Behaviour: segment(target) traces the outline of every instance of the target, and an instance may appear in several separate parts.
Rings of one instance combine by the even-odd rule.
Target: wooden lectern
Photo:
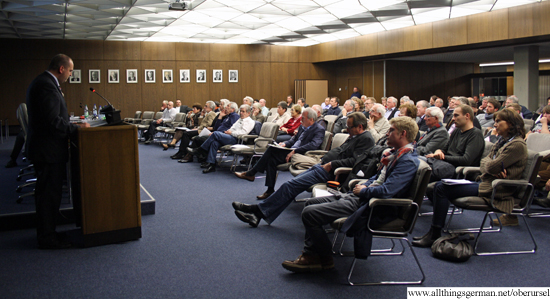
[[[137,127],[126,124],[121,125],[86,128],[79,128],[76,140],[71,140],[71,181],[73,202],[77,226],[81,227],[82,246],[87,247],[122,242],[141,238],[141,215],[138,147],[137,136]]]

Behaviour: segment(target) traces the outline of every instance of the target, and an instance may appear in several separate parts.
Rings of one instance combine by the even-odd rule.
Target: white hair
[[[429,113],[432,117],[436,117],[438,120],[438,122],[442,122],[444,117],[443,113],[441,109],[437,107],[431,107],[426,109],[426,113],[430,112]]]
[[[383,105],[379,104],[374,104],[372,108],[370,109],[375,111],[377,111],[375,112],[382,114],[380,115],[384,115],[386,111],[386,110]],[[396,100],[395,97],[394,100]]]

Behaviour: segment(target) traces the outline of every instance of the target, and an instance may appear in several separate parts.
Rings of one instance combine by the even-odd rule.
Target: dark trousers
[[[246,174],[253,175],[258,172],[266,172],[266,180],[265,185],[270,189],[274,189],[275,184],[277,176],[277,165],[281,164],[286,162],[286,157],[291,151],[286,149],[275,147],[269,147],[266,151],[251,170]]]
[[[154,119],[150,124],[148,129],[146,133],[145,131],[145,140],[153,139],[153,138],[156,133],[156,127],[164,125],[163,124],[162,120],[160,124],[158,124]]]
[[[195,136],[198,136],[198,130],[194,130],[190,131],[182,131],[183,133],[180,140],[181,140],[179,150],[177,153],[179,155],[185,155],[187,152],[187,147],[189,147],[191,139]],[[174,137],[177,139],[177,137],[178,131]]]
[[[56,218],[59,212],[62,195],[63,182],[66,176],[66,163],[50,163],[34,162],[35,171],[37,178],[35,190],[35,201],[37,220],[37,237],[39,242],[44,241],[50,241],[56,237],[55,230],[56,223]]]
[[[308,200],[302,212],[302,220],[306,230],[304,244],[304,252],[314,255],[327,256],[332,254],[332,244],[323,226],[331,223],[335,220],[343,217],[347,217],[354,213],[360,206],[360,201],[358,197],[346,194],[344,198],[338,200],[336,196],[320,197]],[[370,247],[372,243],[372,238],[363,241],[368,242],[368,250],[370,253]]]
[[[10,156],[11,160],[13,160],[15,161],[18,157],[22,149],[25,142],[25,135],[22,129],[17,136],[16,139],[12,152]]]
[[[479,183],[475,182],[471,184],[457,185],[447,185],[442,182],[437,182],[434,188],[433,193],[433,212],[432,225],[435,227],[442,228],[444,227],[447,214],[450,204],[450,200],[462,197],[473,196],[478,196]]]

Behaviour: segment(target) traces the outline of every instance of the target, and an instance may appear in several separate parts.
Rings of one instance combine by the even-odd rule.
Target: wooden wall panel
[[[210,58],[210,44],[194,43],[176,43],[176,60],[189,61],[208,61]]]
[[[175,43],[157,42],[141,42],[141,60],[145,61],[160,60],[175,60]]]
[[[312,47],[297,47],[298,51],[297,60],[292,60],[288,62],[296,62],[309,63],[313,61],[312,58]],[[279,47],[272,47],[272,51],[277,48]]]
[[[373,64],[374,86],[374,93],[373,95],[378,101],[380,104],[380,98],[386,95],[384,93],[384,61],[375,61]]]
[[[299,65],[298,63],[271,63],[270,74],[271,78],[271,98],[266,99],[268,107],[276,107],[277,103],[286,100],[287,95],[294,95],[294,88],[295,90],[294,81],[296,79],[306,79],[297,77]],[[291,92],[289,93],[289,89]]]
[[[99,45],[104,44],[104,50],[103,57],[107,60],[126,60],[124,61],[133,60],[140,60],[141,54],[141,42],[112,41],[102,43],[99,41],[95,41],[98,45],[94,45],[87,48],[92,49],[98,48]],[[82,58],[86,59],[88,57],[87,53],[82,54]],[[102,59],[101,58],[96,59]]]
[[[514,9],[509,9],[509,26],[508,31],[509,33],[508,38],[517,38],[529,36],[533,35],[534,22],[533,13],[534,7],[530,5],[525,5],[512,8]]]
[[[546,1],[546,2],[537,3],[533,4],[534,14],[533,12],[534,17],[534,21],[533,32],[534,35],[541,35],[550,34],[550,18],[548,17],[550,14],[550,2]]]
[[[209,96],[204,99],[195,99],[203,104],[207,100],[211,100],[218,101],[224,98],[234,101],[240,105],[245,95],[242,94],[240,88],[242,75],[240,71],[239,72],[239,82],[235,83],[228,83],[229,75],[228,70],[231,69],[239,70],[241,64],[238,62],[211,62],[210,65],[210,79],[208,80],[209,88]],[[214,69],[223,69],[223,82],[219,83],[214,83],[212,79],[212,74]]]
[[[433,44],[432,42],[434,48],[451,46],[460,45],[468,43],[468,21],[467,17],[461,17],[442,21],[434,22],[433,25]]]
[[[325,61],[336,60],[337,58],[337,46],[336,42],[326,42],[328,43],[323,43],[316,46],[318,52],[318,56],[316,61]]]
[[[270,51],[272,47],[267,45],[242,45],[240,51],[241,57],[241,61],[267,62],[269,62],[271,58],[271,51]]]
[[[127,113],[132,113],[142,108],[142,100],[141,93],[144,77],[138,73],[138,84],[127,83],[126,76],[126,69],[139,69],[140,63],[136,61],[104,61],[102,71],[105,70],[105,81],[102,85],[102,89],[97,91],[107,98],[116,108]],[[108,83],[108,69],[118,69],[120,74],[119,83]],[[98,96],[91,94],[97,98],[92,98],[92,102],[103,105],[107,104]],[[157,73],[157,79],[161,79],[160,73]],[[72,86],[81,84],[69,84]],[[170,101],[174,99],[166,99]]]
[[[91,92],[88,88],[92,87],[108,99],[112,98],[113,94],[108,93],[105,88],[107,83],[107,70],[102,60],[85,60],[83,59],[75,61],[75,69],[81,69],[81,83],[79,84],[68,83],[60,84],[64,93],[69,112],[75,112],[75,115],[83,115],[83,108],[79,107],[82,102],[82,107],[86,104],[91,111],[94,103],[104,105],[104,100]],[[89,69],[100,69],[100,83],[95,83],[93,84],[89,83]],[[120,105],[116,101],[112,101],[113,105],[118,109],[120,109]],[[34,75],[36,76],[37,74],[35,70]]]
[[[477,14],[468,16],[468,43],[479,43],[498,40],[504,40],[508,38],[508,9],[502,9],[486,13]]]
[[[425,23],[427,24],[416,25],[418,26],[408,27],[403,29],[404,33],[404,51],[412,51],[424,49],[428,49],[433,47],[432,40],[433,42],[432,27],[432,23]]]
[[[163,100],[171,101],[175,100],[176,90],[176,83],[162,83],[162,69],[175,69],[176,65],[174,61],[142,61],[140,68],[141,72],[140,76],[144,76],[144,69],[155,69],[156,73],[156,83],[147,83],[140,79],[142,90],[141,94],[142,98],[142,111],[149,110],[155,111],[159,109]],[[133,114],[135,110],[130,113]]]
[[[378,36],[378,54],[383,54],[400,52],[404,51],[404,29],[397,29],[378,33],[377,38]]]
[[[242,49],[243,45],[223,44],[209,44],[210,48],[210,54],[209,61],[240,61],[241,57],[240,52]]]
[[[349,39],[340,40],[336,41],[337,59],[343,59],[356,57],[355,39],[353,38],[347,38]]]
[[[271,91],[270,63],[266,63],[258,62],[254,63],[250,62],[241,62],[241,67],[239,73],[239,81],[242,82],[241,85],[242,98],[246,95],[250,96],[254,98],[260,98]],[[288,91],[289,92],[293,92],[293,89]],[[293,82],[289,83],[293,85]]]
[[[374,55],[378,54],[378,35],[376,32],[375,34],[371,34],[362,36],[356,38],[355,48],[355,52],[358,57]]]
[[[297,62],[299,57],[298,52],[300,48],[296,47],[289,47],[284,46],[280,47],[273,47],[270,51],[271,56],[270,58],[271,62]]]

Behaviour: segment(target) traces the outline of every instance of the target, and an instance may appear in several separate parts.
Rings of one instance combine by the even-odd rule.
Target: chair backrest
[[[349,135],[350,134],[344,133],[339,133],[333,136],[335,137],[332,138],[331,149],[332,149],[336,148],[340,146],[348,139]]]
[[[279,125],[278,125],[274,123],[269,123],[267,122],[262,124],[260,132],[259,137],[270,138],[273,140],[276,140],[279,128]],[[256,141],[254,145],[258,148],[266,148],[268,144],[272,143],[273,142],[263,141]]]
[[[135,119],[139,119],[141,117],[142,113],[141,111],[136,111],[134,117]]]
[[[277,112],[278,108],[276,107],[272,108],[271,108],[268,114],[270,116],[276,116],[277,114]]]
[[[536,133],[530,133],[526,141],[527,147],[528,149],[533,151],[538,152],[544,151],[550,149],[550,134]]]
[[[533,127],[534,123],[534,120],[532,119],[524,119],[524,124],[527,125],[528,125],[529,130]],[[526,127],[527,129],[527,126]]]
[[[186,114],[184,113],[177,113],[175,117],[174,122],[184,122],[185,120]]]
[[[404,230],[410,232],[411,232],[414,227],[415,222],[418,214],[418,211],[422,205],[424,196],[428,185],[432,170],[428,164],[425,161],[421,160],[414,179],[409,190],[409,196],[408,198],[418,205],[418,209],[410,208],[410,207],[403,210],[402,218],[405,220]]]
[[[494,144],[489,141],[485,141],[485,145],[484,150],[482,154],[481,159],[482,159],[488,155],[489,155],[489,154],[491,150],[494,145]]]
[[[319,150],[323,150],[328,151],[330,148],[331,143],[333,134],[331,132],[327,131],[325,131],[325,135],[323,141],[320,146],[319,149]]]
[[[327,122],[331,122],[334,123],[338,117],[337,115],[325,115],[324,118]]]
[[[162,118],[163,114],[163,112],[156,112],[155,117],[154,119],[157,120]]]
[[[332,121],[327,121],[326,131],[331,132],[334,130],[335,121],[330,120]]]
[[[143,115],[142,120],[150,119],[154,119],[153,118],[155,114],[153,111],[146,111],[142,113],[144,114]]]
[[[265,122],[268,123],[268,122],[272,122],[274,118],[275,120],[276,116],[277,115],[272,115],[268,116]]]
[[[536,182],[538,171],[543,157],[539,155],[537,151],[528,150],[528,155],[525,168],[521,176],[521,180],[525,180],[534,186]],[[529,189],[525,188],[520,188],[520,189],[516,198],[520,198],[519,207],[522,210],[528,203],[533,194],[533,189],[529,190],[532,192],[525,192]]]
[[[19,122],[24,133],[25,139],[26,139],[28,127],[28,115],[26,103],[21,103],[18,107],[16,111],[16,115]]]

